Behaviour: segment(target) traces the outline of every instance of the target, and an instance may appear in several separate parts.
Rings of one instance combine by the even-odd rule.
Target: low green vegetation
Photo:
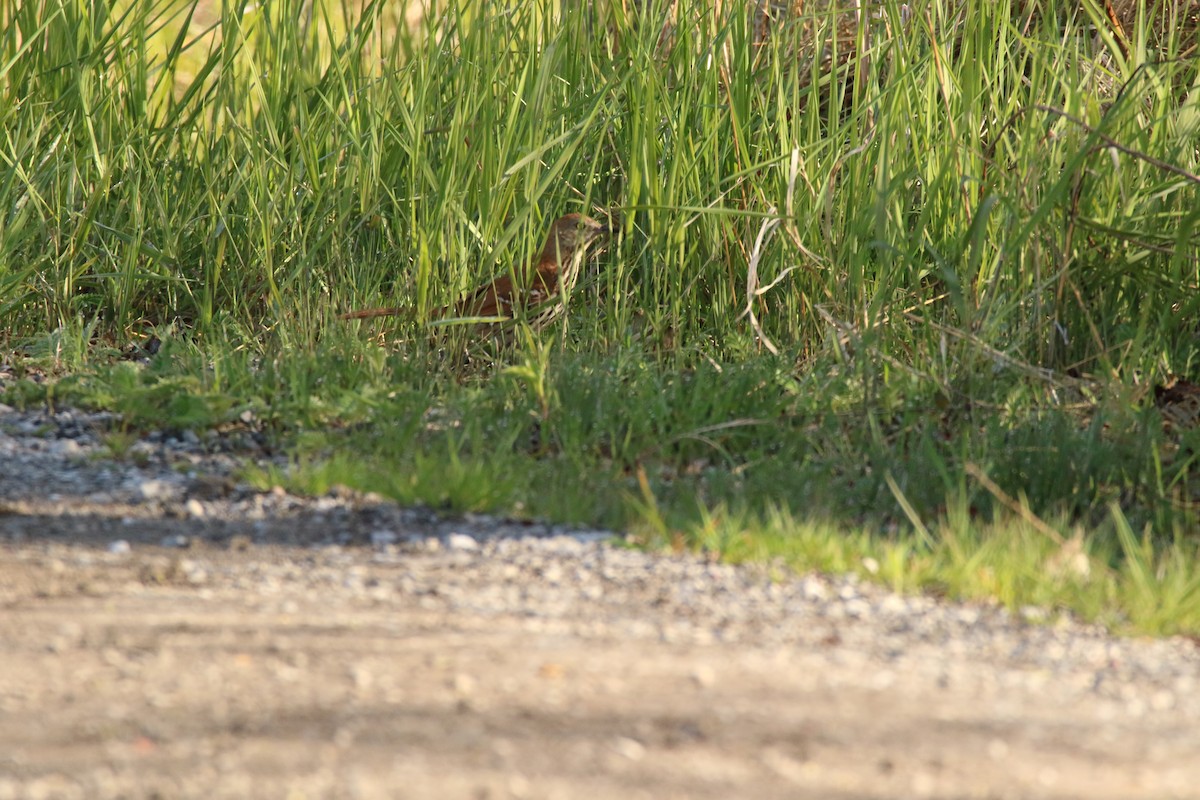
[[[7,361],[19,379],[6,384],[3,403],[88,405],[120,411],[114,456],[142,429],[262,426],[293,458],[286,472],[247,467],[248,479],[319,494],[338,483],[444,509],[541,517],[631,531],[633,541],[810,569],[859,572],[902,590],[1065,609],[1123,631],[1200,634],[1200,433],[1163,422],[1153,391],[1178,377],[1200,380],[1200,71],[1187,15],[1144,21],[1116,35],[1099,3],[885,3],[840,39],[833,11],[771,24],[762,38],[750,14],[681,2],[673,12],[652,1],[630,16],[616,4],[452,5],[412,26],[388,16],[389,5],[136,3],[104,13],[82,1],[32,0],[0,11],[0,310]],[[541,332],[513,322],[498,331],[436,320],[436,310],[499,273],[520,272],[554,218],[570,211],[613,216],[619,232],[573,293],[567,316]],[[341,311],[398,305],[401,314],[363,323],[336,319]]]

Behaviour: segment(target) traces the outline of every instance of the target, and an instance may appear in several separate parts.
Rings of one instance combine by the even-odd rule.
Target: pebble
[[[640,761],[646,756],[646,747],[639,742],[631,738],[625,737],[617,737],[613,744],[614,750],[623,757],[631,761]]]
[[[479,542],[471,536],[459,533],[451,533],[445,537],[444,542],[446,549],[453,551],[476,551],[480,549]]]
[[[172,486],[165,481],[156,479],[142,481],[136,489],[143,499],[147,501],[166,500],[171,498],[174,494],[174,490]]]

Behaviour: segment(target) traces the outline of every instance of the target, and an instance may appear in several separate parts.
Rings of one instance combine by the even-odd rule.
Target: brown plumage
[[[586,215],[572,213],[554,221],[542,250],[534,263],[528,286],[515,286],[511,274],[505,274],[462,298],[457,303],[435,312],[434,316],[498,317],[511,318],[518,309],[529,311],[544,305],[548,308],[538,317],[555,316],[559,310],[562,287],[572,288],[590,246],[610,233],[608,226]],[[396,307],[355,311],[340,315],[339,319],[362,319],[405,314],[410,310]]]

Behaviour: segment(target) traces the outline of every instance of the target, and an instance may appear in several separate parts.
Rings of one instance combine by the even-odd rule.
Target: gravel
[[[726,666],[757,654],[746,675],[783,653],[795,673],[780,677],[834,697],[865,692],[977,702],[1017,734],[982,734],[988,769],[963,766],[961,784],[892,766],[848,796],[949,796],[978,780],[994,796],[1196,796],[1200,747],[1200,651],[1191,639],[1126,639],[1038,608],[1015,615],[994,605],[953,603],[927,596],[901,596],[848,575],[785,575],[776,567],[731,566],[689,554],[648,553],[623,546],[619,534],[476,515],[450,518],[343,489],[313,499],[253,489],[237,481],[237,469],[248,460],[284,466],[251,428],[207,434],[150,432],[115,460],[103,442],[118,422],[112,415],[71,410],[22,412],[0,405],[0,606],[4,632],[42,642],[36,647],[6,646],[0,656],[30,666],[0,678],[0,712],[53,716],[55,688],[37,685],[49,659],[93,645],[87,625],[71,623],[45,634],[18,626],[20,613],[67,603],[82,614],[94,597],[137,606],[148,594],[242,609],[243,614],[320,614],[322,607],[405,619],[422,631],[441,629],[469,636],[510,635],[524,642],[567,642],[586,650],[668,653],[684,660],[687,691],[726,691]],[[1085,766],[1057,781],[1019,780],[1003,757],[1037,739],[1048,711],[1111,729],[1081,743],[1059,736],[1061,765],[1087,750],[1111,762],[1124,748],[1155,768],[1153,776],[1091,785]],[[68,777],[28,760],[16,764],[17,782],[0,782],[0,799],[61,778],[88,797],[98,784],[52,760]],[[828,785],[760,741],[755,755],[779,785]],[[645,765],[658,750],[652,737],[625,732],[608,740],[609,756]],[[459,699],[485,697],[489,677],[451,667],[445,682]],[[503,765],[476,775],[474,790],[514,768]],[[138,796],[146,784],[116,782],[113,796]],[[371,680],[368,659],[346,669],[359,684]],[[898,742],[878,763],[901,763],[906,743]],[[122,646],[109,644],[96,658],[121,661]],[[48,726],[46,747],[59,746],[63,730]],[[540,796],[536,779],[516,786],[527,796]],[[448,791],[452,784],[433,782],[426,797]],[[539,766],[550,777],[570,759]],[[522,796],[508,781],[495,796]],[[206,788],[220,796],[220,778]],[[190,794],[176,785],[167,796]],[[567,775],[568,788],[584,778]],[[396,786],[383,782],[380,797]]]

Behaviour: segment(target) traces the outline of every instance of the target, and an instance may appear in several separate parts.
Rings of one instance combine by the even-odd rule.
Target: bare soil
[[[552,620],[513,611],[450,607],[425,591],[404,592],[405,559],[379,563],[368,549],[323,556],[283,546],[187,554],[186,560],[157,548],[118,557],[74,546],[25,545],[0,551],[0,581],[6,588],[0,620],[0,797],[511,797],[1114,798],[1200,797],[1200,741],[1196,717],[1171,708],[1133,707],[1117,698],[1084,703],[1047,685],[1057,677],[1032,670],[1000,671],[965,654],[953,669],[901,670],[839,639],[835,627],[814,647],[746,641],[672,641],[660,635],[621,635],[621,622],[638,622],[642,608],[620,609],[631,618],[586,626],[595,608],[563,608]],[[461,565],[434,564],[453,554],[416,555],[424,570],[452,569],[473,578]],[[478,570],[480,596],[491,594],[486,566]],[[347,585],[329,579],[331,569],[355,576]]]

